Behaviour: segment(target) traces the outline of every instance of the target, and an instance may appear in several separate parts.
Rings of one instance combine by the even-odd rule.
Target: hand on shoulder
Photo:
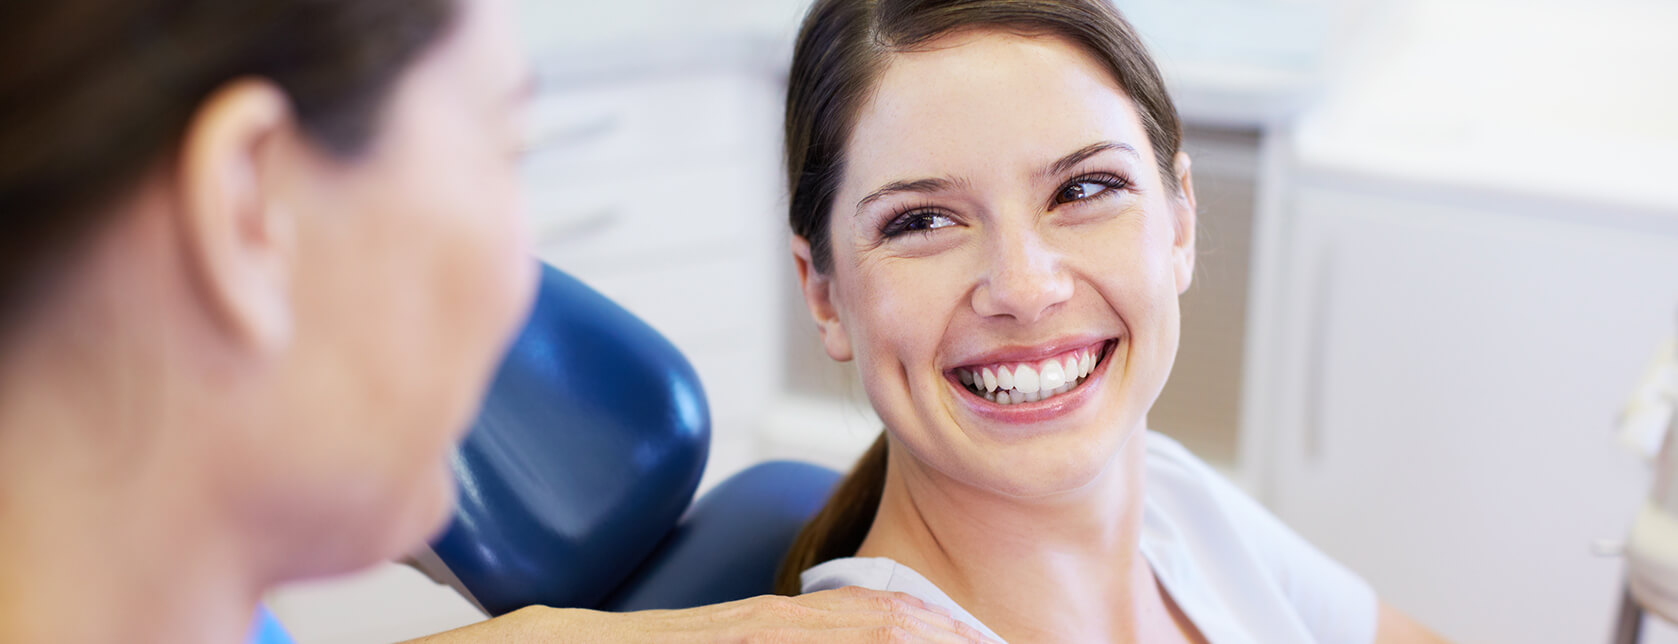
[[[655,610],[620,613],[532,606],[481,623],[418,640],[414,644],[465,644],[473,642],[527,641],[625,643],[688,643],[739,642],[808,643],[876,643],[977,644],[991,642],[975,629],[951,617],[948,613],[907,594],[848,587],[792,597],[767,595],[715,605],[676,610]]]

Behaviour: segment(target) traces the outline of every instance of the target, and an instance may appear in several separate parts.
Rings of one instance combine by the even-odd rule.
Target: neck
[[[148,391],[162,375],[110,368],[111,361],[89,359],[89,352],[120,351],[121,342],[54,342],[13,343],[0,374],[0,571],[0,641],[107,642],[121,641],[230,643],[243,641],[265,580],[229,528],[209,511],[211,500],[194,485],[194,473],[168,456],[182,446],[154,444],[146,439],[161,434],[149,426],[175,417]]]
[[[1140,641],[1164,613],[1165,599],[1139,549],[1143,490],[1143,438],[1139,429],[1104,474],[1084,488],[1048,499],[1014,499],[952,481],[893,449],[878,515],[858,555],[889,557],[920,572],[981,621],[1011,641]]]

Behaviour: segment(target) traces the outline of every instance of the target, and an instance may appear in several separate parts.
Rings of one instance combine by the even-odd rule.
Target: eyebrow
[[[1134,147],[1126,143],[1115,141],[1101,141],[1087,146],[1065,156],[1046,167],[1039,175],[1045,177],[1051,177],[1066,173],[1084,161],[1104,151],[1114,150],[1126,153],[1135,158],[1140,159],[1140,155]]]
[[[907,192],[930,193],[948,190],[960,185],[967,185],[965,180],[949,178],[924,178],[915,180],[893,182],[886,185],[864,197],[857,204],[856,209],[858,214],[870,204],[880,199],[895,193]]]
[[[859,215],[869,204],[890,195],[904,192],[931,193],[948,190],[967,183],[964,179],[944,178],[924,178],[913,180],[897,181],[887,184],[864,197],[857,203],[856,210]],[[1065,173],[1084,161],[1100,153],[1111,150],[1122,152],[1139,159],[1140,155],[1134,147],[1126,143],[1115,141],[1102,141],[1088,145],[1057,160],[1044,168],[1038,175],[1045,177],[1051,177]]]

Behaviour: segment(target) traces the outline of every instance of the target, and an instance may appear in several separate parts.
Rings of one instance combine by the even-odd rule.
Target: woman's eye
[[[921,211],[908,213],[900,216],[889,223],[883,232],[886,237],[894,237],[901,234],[912,232],[925,232],[955,225],[955,221],[949,216],[934,212]]]
[[[1057,193],[1054,200],[1057,205],[1093,198],[1122,186],[1115,181],[1091,178],[1076,180],[1068,184]]]

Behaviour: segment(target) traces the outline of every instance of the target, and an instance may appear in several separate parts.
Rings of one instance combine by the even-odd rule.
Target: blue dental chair
[[[492,616],[534,604],[621,611],[705,605],[770,593],[774,574],[798,529],[823,503],[839,475],[823,467],[786,461],[760,464],[732,477],[690,505],[707,459],[710,423],[705,396],[693,368],[673,345],[636,317],[563,272],[544,265],[537,304],[497,373],[480,415],[451,462],[461,491],[458,506],[445,532],[417,560],[418,568],[459,590]]]

